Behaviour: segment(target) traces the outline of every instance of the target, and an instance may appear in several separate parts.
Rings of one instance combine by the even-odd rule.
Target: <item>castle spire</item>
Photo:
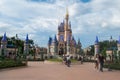
[[[80,38],[78,38],[78,45],[81,45]]]
[[[80,38],[78,38],[78,44],[77,42],[78,47],[82,48],[80,47],[82,47],[80,40]]]
[[[55,35],[52,41],[53,42],[55,42],[56,44],[57,40],[56,35]]]
[[[52,41],[52,39],[53,38],[49,37],[48,45],[51,45]]]
[[[98,36],[96,36],[96,38],[94,47],[95,51],[94,49],[95,53],[96,54],[94,55],[99,54],[99,49],[100,51],[99,44]]]
[[[98,44],[99,43],[98,36],[96,36],[95,44]]]
[[[66,15],[69,15],[68,8],[67,6],[66,11]]]
[[[5,32],[3,37],[2,40],[3,42],[7,41],[6,32]]]
[[[25,41],[27,45],[29,41],[28,34],[26,36],[26,40]]]
[[[67,7],[66,10],[66,17],[65,17],[68,21],[69,17],[69,12]]]

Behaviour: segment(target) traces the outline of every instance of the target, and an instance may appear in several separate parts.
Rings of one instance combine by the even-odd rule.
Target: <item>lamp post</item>
[[[110,65],[112,60],[113,62],[113,52],[111,54],[110,56],[109,54],[110,61],[108,63],[108,71],[111,71]],[[112,45],[111,44],[112,40],[112,36],[111,35],[109,42],[109,47],[112,52],[114,50],[112,50]]]
[[[113,42],[112,37],[111,35],[109,42],[109,46],[112,53],[111,54],[111,60],[113,63],[113,55],[112,44],[112,40]]]
[[[15,40],[15,60],[16,60],[18,56],[16,55],[18,55],[17,51],[18,53],[18,37],[16,33]]]
[[[34,45],[33,46],[33,52],[34,60],[36,60],[36,49]]]
[[[3,60],[4,58],[4,51],[2,43],[1,45],[1,56]]]
[[[92,50],[91,45],[88,50],[89,50],[90,60],[91,60],[92,53],[91,52],[91,48]]]

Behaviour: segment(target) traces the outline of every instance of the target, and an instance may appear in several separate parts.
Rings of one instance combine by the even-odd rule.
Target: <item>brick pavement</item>
[[[94,69],[94,64],[92,63],[84,63],[83,65],[77,64],[73,65],[72,64],[70,68],[62,64],[45,64],[41,62],[29,62],[28,64],[29,66],[27,67],[11,69],[3,70],[0,71],[0,80],[120,80],[120,71],[114,71],[116,70],[110,71],[106,71],[108,70],[104,69],[104,72],[100,72]]]

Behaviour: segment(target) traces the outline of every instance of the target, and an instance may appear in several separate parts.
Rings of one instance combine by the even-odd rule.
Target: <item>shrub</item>
[[[23,61],[18,60],[16,61],[12,60],[8,59],[10,60],[6,59],[4,61],[3,59],[0,63],[0,69],[5,68],[16,67],[21,66],[25,66],[27,64],[23,63],[21,62]]]
[[[48,59],[47,55],[46,57],[45,55],[45,59]]]
[[[109,68],[111,69],[120,70],[120,64],[116,63],[107,64],[107,63],[103,66],[106,68],[110,67]]]
[[[44,59],[37,58],[35,59],[28,59],[28,61],[44,61]]]
[[[62,62],[62,59],[52,58],[53,59],[48,59],[48,61],[58,62]]]

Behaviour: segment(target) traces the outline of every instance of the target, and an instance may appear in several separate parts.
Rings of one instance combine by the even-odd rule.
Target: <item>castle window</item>
[[[60,35],[60,41],[64,41],[64,36],[62,35]]]

